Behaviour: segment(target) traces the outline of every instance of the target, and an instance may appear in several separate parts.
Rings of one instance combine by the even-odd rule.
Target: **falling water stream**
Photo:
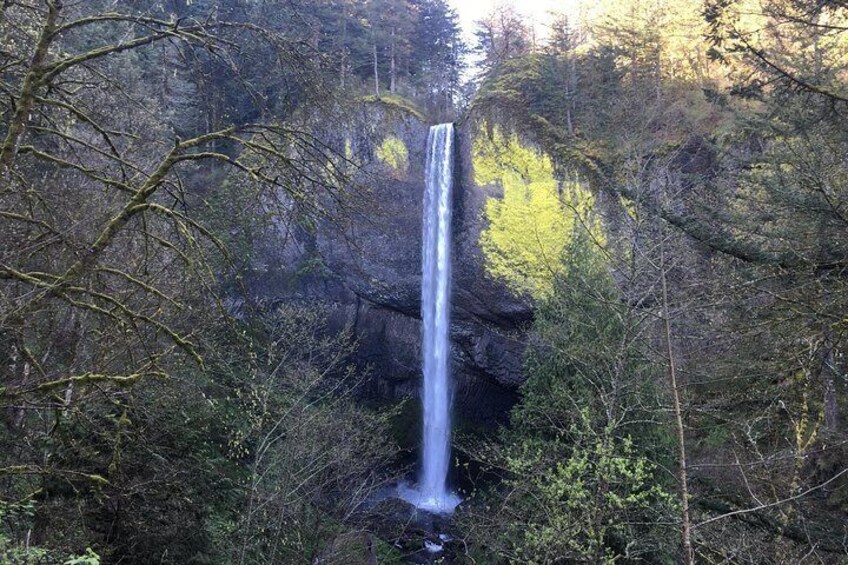
[[[451,234],[454,126],[449,123],[431,127],[428,138],[423,218],[422,268],[423,370],[423,438],[422,469],[417,488],[403,490],[402,497],[422,509],[439,513],[451,513],[461,500],[446,488],[450,457],[450,431],[449,334],[451,261]]]

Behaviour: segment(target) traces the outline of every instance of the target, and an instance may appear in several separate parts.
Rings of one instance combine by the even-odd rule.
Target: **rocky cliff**
[[[311,230],[284,231],[265,242],[250,284],[251,292],[263,300],[300,298],[317,299],[330,304],[332,329],[351,328],[358,342],[357,364],[370,367],[369,393],[379,398],[391,399],[417,395],[421,384],[420,311],[422,213],[426,143],[429,125],[413,112],[391,101],[371,101],[346,114],[343,123],[323,123],[320,128],[361,167],[353,182],[358,188],[352,221],[342,226],[326,222]],[[531,305],[485,274],[478,242],[483,225],[482,205],[497,189],[475,186],[471,172],[469,132],[459,127],[455,165],[451,339],[452,343],[455,405],[458,416],[476,421],[489,421],[503,417],[514,400],[516,388],[523,378],[521,369],[526,327],[532,318]]]

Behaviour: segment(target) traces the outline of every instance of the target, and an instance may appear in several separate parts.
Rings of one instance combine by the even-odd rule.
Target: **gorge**
[[[848,9],[844,0],[567,0],[535,21],[521,14],[537,3],[488,0],[163,0],[113,1],[12,0],[0,3],[0,424],[0,563],[28,565],[364,565],[508,563],[727,564],[846,563],[848,532]]]

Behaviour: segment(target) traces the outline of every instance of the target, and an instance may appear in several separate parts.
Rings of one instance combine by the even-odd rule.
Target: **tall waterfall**
[[[453,171],[453,124],[441,124],[430,128],[427,151],[426,180],[423,213],[422,279],[423,359],[423,410],[424,418],[423,441],[423,463],[420,487],[423,505],[442,507],[447,496],[446,481],[450,456],[450,391],[448,379],[449,346],[448,341],[450,306],[452,187]]]
[[[402,496],[420,508],[436,512],[451,512],[459,502],[459,498],[448,491],[446,483],[451,452],[450,437],[449,330],[451,262],[451,231],[453,163],[453,125],[448,123],[431,127],[428,138],[423,216],[422,271],[423,367],[423,457],[421,474],[417,490],[405,492]]]

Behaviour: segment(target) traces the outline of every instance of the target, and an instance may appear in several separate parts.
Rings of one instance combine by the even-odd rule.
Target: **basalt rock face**
[[[424,171],[429,126],[409,112],[389,104],[374,102],[362,106],[361,114],[346,117],[344,127],[334,123],[327,131],[364,166],[355,183],[367,191],[356,198],[359,205],[352,221],[345,226],[322,224],[313,230],[282,234],[290,237],[271,238],[262,251],[262,267],[251,278],[251,292],[258,298],[277,300],[297,298],[317,299],[331,305],[330,329],[350,328],[358,341],[357,364],[370,367],[369,394],[384,400],[418,395],[421,384],[421,262]],[[466,131],[457,130],[453,212],[453,261],[451,343],[456,411],[460,417],[479,422],[502,419],[515,399],[515,390],[522,380],[522,361],[527,326],[532,318],[531,305],[485,274],[478,242],[484,223],[482,209],[491,189],[474,186],[470,162],[470,144]],[[402,142],[407,152],[406,163],[396,168],[380,160],[379,148],[389,135]]]

